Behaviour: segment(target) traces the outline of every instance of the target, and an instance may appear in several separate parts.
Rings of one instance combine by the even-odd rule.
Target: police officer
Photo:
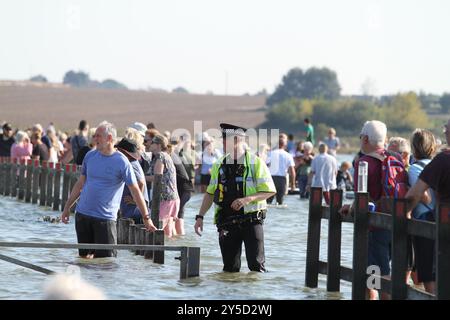
[[[227,272],[239,272],[241,265],[241,257],[242,241],[245,245],[247,262],[251,271],[265,272],[264,261],[265,263],[263,223],[266,211],[266,199],[275,194],[276,190],[269,170],[263,160],[246,150],[245,139],[245,128],[223,123],[221,124],[224,154],[213,166],[211,170],[211,180],[206,192],[194,226],[195,231],[199,236],[203,230],[203,218],[214,201],[215,205],[214,222],[217,226],[219,234],[219,242],[224,266],[223,270]]]

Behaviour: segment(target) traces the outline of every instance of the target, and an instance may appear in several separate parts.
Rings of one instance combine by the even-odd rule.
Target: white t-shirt
[[[328,191],[336,188],[337,162],[336,158],[328,154],[320,154],[313,159],[311,165],[311,170],[314,174],[312,182],[312,187],[322,187],[322,191]]]
[[[287,173],[290,166],[295,166],[293,156],[289,153],[282,149],[271,150],[267,160],[269,166],[270,172],[272,176],[280,176],[285,177]]]

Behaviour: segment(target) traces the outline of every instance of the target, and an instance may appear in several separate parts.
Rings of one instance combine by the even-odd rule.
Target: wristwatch
[[[204,218],[204,216],[200,215],[196,215],[195,218],[195,220],[199,219],[199,218],[203,220]]]

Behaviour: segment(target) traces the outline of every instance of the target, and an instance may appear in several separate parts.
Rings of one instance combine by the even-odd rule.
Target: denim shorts
[[[368,245],[368,265],[375,265],[379,267],[381,272],[381,276],[385,276],[390,274],[391,242],[391,231],[387,230],[383,230],[377,229],[369,232]]]

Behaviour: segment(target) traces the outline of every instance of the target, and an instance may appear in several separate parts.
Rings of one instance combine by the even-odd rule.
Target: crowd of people
[[[72,135],[57,130],[51,122],[44,132],[42,125],[36,124],[25,130],[14,129],[9,123],[3,123],[0,135],[0,159],[33,159],[64,163],[75,163],[81,166],[81,177],[73,189],[62,215],[62,221],[68,223],[70,208],[77,200],[76,230],[79,242],[117,243],[115,219],[119,216],[133,219],[138,223],[143,223],[148,230],[163,229],[166,236],[184,235],[184,207],[195,191],[205,193],[205,199],[196,218],[195,231],[200,234],[203,226],[203,216],[213,203],[224,205],[245,215],[248,211],[255,221],[261,221],[261,213],[265,211],[265,202],[283,204],[283,197],[290,191],[298,190],[300,198],[309,198],[310,187],[321,187],[325,201],[329,204],[329,191],[335,189],[358,190],[358,169],[363,160],[368,166],[367,191],[375,208],[381,208],[381,197],[390,195],[383,181],[386,159],[400,163],[405,177],[404,197],[410,200],[410,218],[434,222],[437,201],[450,201],[450,152],[442,149],[439,141],[430,130],[416,129],[408,139],[400,137],[387,137],[387,126],[378,120],[367,121],[360,131],[360,150],[352,163],[345,161],[339,164],[336,157],[341,144],[334,128],[329,128],[328,135],[315,146],[314,129],[309,119],[305,119],[306,131],[304,141],[295,142],[293,136],[281,133],[275,146],[261,144],[257,150],[250,150],[236,128],[223,129],[223,147],[205,132],[196,142],[185,135],[174,136],[169,132],[160,133],[153,124],[133,123],[126,128],[123,138],[117,139],[117,130],[111,123],[103,122],[93,129],[85,120],[80,121],[78,128]],[[422,285],[427,292],[435,293],[434,241],[413,235],[409,242],[409,267],[405,276]],[[390,231],[372,228],[369,233],[369,264],[380,267],[382,276],[390,276]],[[250,158],[253,153],[262,169],[256,173],[263,175],[261,189],[250,189],[251,179],[247,174],[255,169],[250,164],[221,167],[220,163],[229,157],[225,151],[226,133],[231,131],[239,143],[233,158]],[[221,226],[219,239],[224,260],[224,270],[235,271],[240,269],[240,260],[234,247],[237,242],[247,241],[243,235],[234,235],[230,243],[224,237],[231,229]],[[265,271],[262,243],[255,243],[257,249],[248,251],[249,266],[251,270]],[[157,181],[161,182],[159,220],[153,222],[149,214],[153,198],[152,187]],[[115,256],[114,250],[80,250],[80,256],[89,257]],[[340,212],[344,215],[353,213],[353,205],[344,205]],[[448,146],[450,142],[449,122],[443,127]],[[262,210],[247,210],[249,200],[258,205]],[[378,292],[368,289],[368,296],[372,299],[378,298]],[[248,233],[263,234],[253,224]],[[219,215],[214,218],[218,224],[222,223]],[[255,196],[244,196],[247,191]],[[225,170],[231,170],[228,178]],[[227,179],[234,181],[230,186]],[[380,298],[388,298],[385,293]],[[242,198],[235,199],[241,193]]]

